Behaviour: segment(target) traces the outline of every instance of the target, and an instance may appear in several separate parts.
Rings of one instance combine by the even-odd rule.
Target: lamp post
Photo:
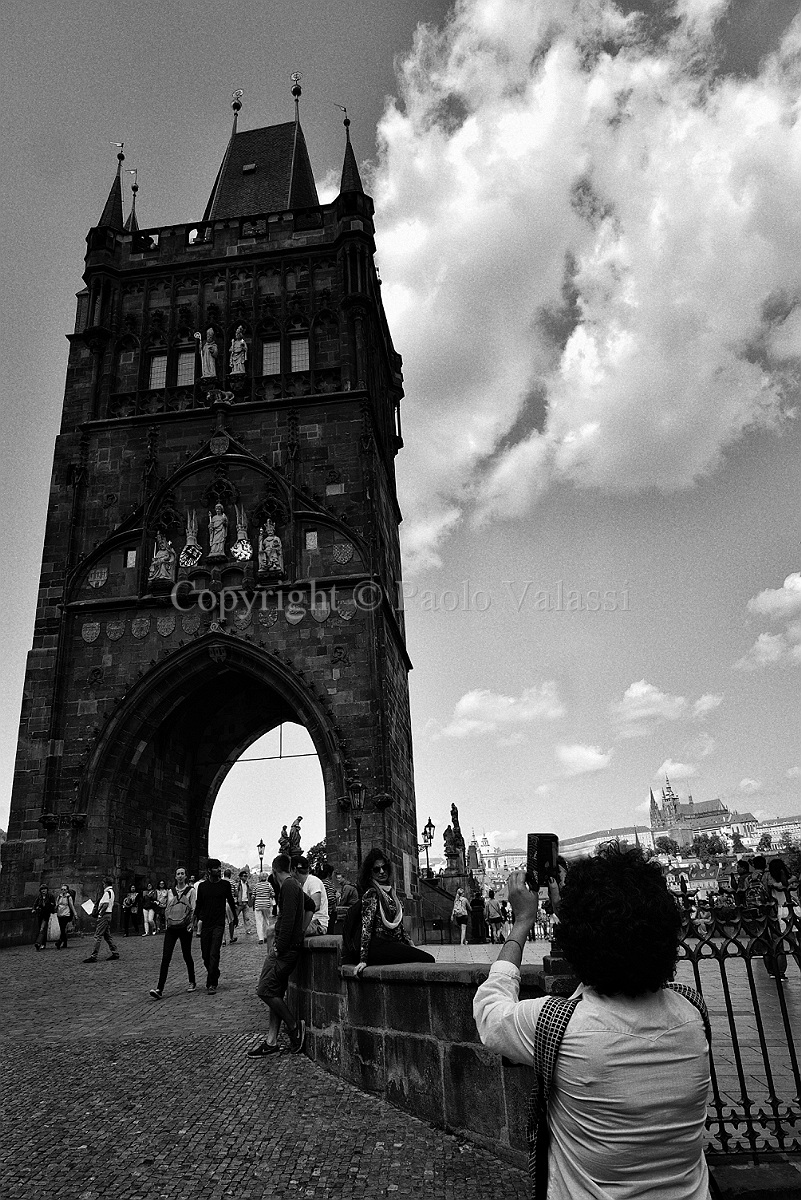
[[[257,852],[259,856],[260,866],[260,874],[263,873],[263,860],[265,849],[266,848],[262,838],[257,846]]]
[[[357,870],[361,867],[362,858],[361,839],[361,822],[365,804],[366,790],[365,785],[355,778],[347,783],[351,808],[354,814],[356,825],[356,836]]]
[[[431,879],[432,873],[430,868],[429,855],[429,849],[433,841],[435,831],[435,827],[429,817],[428,821],[422,830],[422,834],[426,856],[426,872],[427,878]]]

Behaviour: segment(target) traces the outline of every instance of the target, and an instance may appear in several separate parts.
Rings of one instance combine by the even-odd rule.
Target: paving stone
[[[332,1196],[342,1200],[417,1200],[484,1200],[492,1194],[522,1200],[530,1194],[527,1175],[326,1073],[302,1055],[283,1054],[267,1060],[250,1060],[245,1051],[266,1032],[266,1009],[254,995],[263,951],[249,939],[223,949],[220,990],[209,997],[196,942],[197,993],[185,993],[186,973],[180,953],[173,960],[163,1000],[154,1002],[147,993],[157,980],[162,941],[120,937],[121,960],[83,965],[88,940],[75,939],[68,950],[36,955],[29,946],[3,950],[4,1003],[0,1045],[4,1124],[0,1158],[1,1194],[11,1200],[106,1200],[225,1200],[245,1194],[291,1198]]]

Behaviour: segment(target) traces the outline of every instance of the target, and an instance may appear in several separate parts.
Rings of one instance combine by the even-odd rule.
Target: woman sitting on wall
[[[343,933],[343,959],[345,963],[357,964],[357,973],[361,974],[365,967],[412,962],[435,962],[434,957],[412,945],[403,927],[403,908],[392,881],[393,871],[389,857],[381,850],[373,847],[366,856],[361,867],[357,884],[361,899],[349,908]]]

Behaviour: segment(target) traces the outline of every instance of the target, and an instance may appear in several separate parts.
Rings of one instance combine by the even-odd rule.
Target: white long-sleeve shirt
[[[703,1152],[703,1133],[710,1081],[708,1048],[700,1014],[684,997],[667,989],[635,998],[602,996],[584,985],[574,994],[583,996],[566,1029],[556,1061],[549,1106],[551,1133],[548,1200],[707,1200],[709,1193],[708,1173]],[[497,961],[474,997],[474,1016],[482,1044],[516,1062],[532,1066],[534,1029],[545,998],[518,1001],[520,973],[511,963]]]

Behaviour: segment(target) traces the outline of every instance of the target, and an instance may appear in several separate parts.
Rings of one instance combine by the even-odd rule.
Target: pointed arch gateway
[[[337,801],[346,790],[342,752],[331,721],[320,701],[292,669],[265,649],[222,633],[209,633],[157,665],[131,690],[102,731],[82,784],[82,806],[87,815],[84,847],[100,871],[123,871],[131,875],[165,875],[181,862],[195,874],[207,856],[209,823],[217,793],[233,763],[253,741],[284,722],[294,721],[307,729],[318,755],[324,783],[327,839],[332,846],[339,844],[341,812]]]

